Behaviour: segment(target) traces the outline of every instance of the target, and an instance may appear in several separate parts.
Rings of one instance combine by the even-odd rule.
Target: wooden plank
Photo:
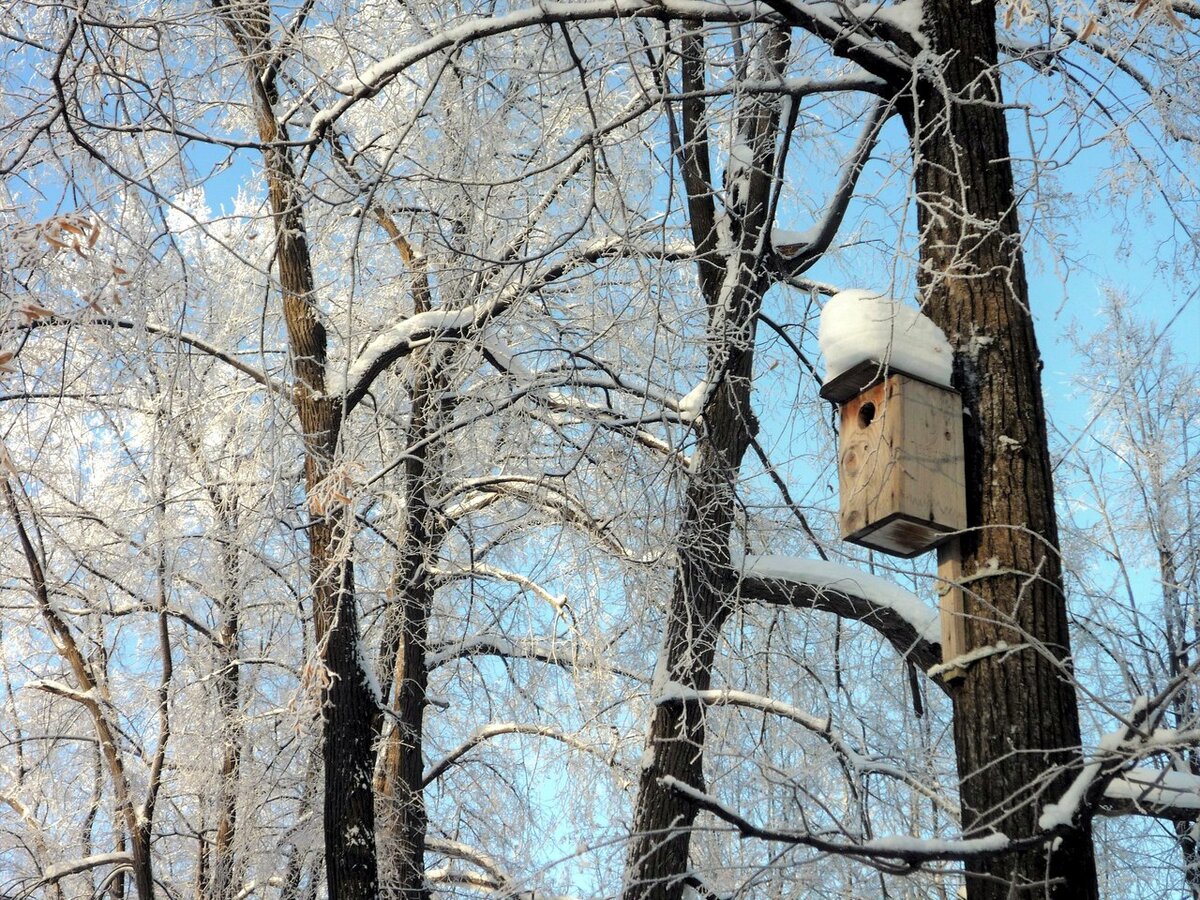
[[[901,482],[893,488],[898,498],[897,510],[916,521],[935,523],[943,531],[958,531],[966,527],[965,473],[963,447],[962,402],[957,393],[903,376],[888,380],[892,396],[887,402],[889,406],[898,408],[901,417],[893,426],[896,463],[895,477]]]
[[[961,586],[962,574],[962,563],[959,539],[955,537],[938,547],[938,585],[942,657],[943,663],[965,655],[968,651],[966,636],[966,622],[963,590]],[[953,667],[942,671],[941,676],[947,684],[965,677],[965,669]]]

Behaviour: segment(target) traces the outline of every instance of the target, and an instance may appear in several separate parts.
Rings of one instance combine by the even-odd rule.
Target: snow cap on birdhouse
[[[822,310],[819,340],[827,371],[821,395],[840,404],[839,455],[840,521],[843,539],[905,559],[926,552],[966,526],[965,489],[961,398],[950,386],[952,351],[941,329],[918,311],[873,291],[854,290],[837,293]]]
[[[839,404],[882,377],[883,371],[900,372],[920,380],[950,389],[953,352],[942,330],[919,311],[875,291],[857,289],[838,292],[823,306],[819,329],[819,344],[826,370],[821,396]]]

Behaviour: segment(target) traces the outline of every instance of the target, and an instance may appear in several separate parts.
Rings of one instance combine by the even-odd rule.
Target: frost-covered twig
[[[858,842],[836,842],[805,832],[797,832],[756,825],[707,794],[674,778],[662,778],[663,785],[682,794],[698,807],[731,825],[743,836],[804,846],[826,853],[860,858],[876,864],[884,864],[891,859],[905,865],[893,869],[906,872],[921,864],[940,861],[977,859],[1015,850],[1031,844],[1042,843],[1043,837],[1015,842],[1000,832],[979,838],[952,840],[895,835]]]
[[[785,718],[800,725],[824,741],[850,771],[860,775],[878,775],[898,780],[937,804],[954,816],[958,816],[958,809],[937,792],[908,772],[895,765],[868,758],[857,751],[847,743],[840,733],[834,730],[832,718],[815,716],[787,703],[760,695],[728,688],[701,690],[690,689],[676,682],[669,682],[655,698],[655,702],[662,703],[674,700],[697,700],[709,706],[729,705],[756,710]]]
[[[550,726],[528,723],[507,722],[489,724],[478,729],[461,744],[429,769],[423,777],[422,787],[426,787],[439,778],[474,748],[495,737],[507,735],[521,735],[542,737],[558,741],[577,750],[596,756],[609,765],[614,764],[612,755],[604,752],[594,745],[583,739]]]

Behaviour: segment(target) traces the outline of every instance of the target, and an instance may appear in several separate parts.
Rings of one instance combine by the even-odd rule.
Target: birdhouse
[[[886,367],[876,360],[866,360],[824,385],[821,396],[840,404],[839,456],[840,522],[842,539],[906,559],[931,550],[967,525],[961,400],[956,391]]]

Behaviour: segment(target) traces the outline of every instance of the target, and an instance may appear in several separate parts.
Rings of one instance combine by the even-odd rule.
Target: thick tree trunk
[[[247,63],[274,227],[276,272],[282,292],[283,311],[295,381],[293,400],[304,441],[306,493],[313,522],[307,530],[315,632],[324,670],[320,675],[323,717],[324,799],[324,831],[328,889],[331,900],[376,900],[378,883],[372,786],[374,724],[377,705],[368,685],[360,654],[348,510],[341,504],[328,499],[333,493],[326,481],[332,472],[342,421],[342,402],[325,395],[327,336],[316,307],[313,272],[306,238],[298,185],[286,134],[273,113],[279,97],[272,72],[265,65],[271,54],[269,4],[263,0],[237,3],[214,1]]]
[[[997,830],[1017,839],[1035,833],[1042,806],[1058,798],[1081,762],[1081,738],[1074,687],[1038,354],[1023,263],[1006,124],[998,82],[994,3],[934,0],[925,4],[925,27],[945,81],[926,78],[909,119],[915,146],[922,298],[926,311],[956,346],[955,380],[965,404],[969,531],[961,540],[964,575],[971,579],[965,598],[967,647],[1030,644],[1017,652],[992,656],[972,664],[954,694],[954,727],[965,833],[973,836]],[[1013,896],[1096,897],[1097,884],[1089,821],[1082,821],[1051,844],[969,866],[968,891],[972,900]]]
[[[240,672],[239,583],[240,555],[236,542],[236,529],[231,526],[231,512],[218,506],[221,515],[226,517],[226,539],[223,553],[226,584],[222,600],[223,621],[217,634],[216,649],[219,668],[215,676],[215,688],[224,747],[218,785],[217,820],[214,844],[210,856],[211,874],[205,894],[211,900],[230,900],[236,893],[236,862],[233,845],[236,834],[239,776],[244,735],[240,717]]]
[[[732,602],[726,577],[737,473],[755,427],[750,402],[755,322],[765,284],[761,261],[775,159],[779,107],[773,101],[747,100],[739,122],[738,139],[754,157],[743,188],[726,187],[727,211],[734,237],[727,259],[718,260],[702,101],[685,104],[683,164],[689,192],[689,214],[699,257],[701,287],[708,310],[708,376],[713,382],[700,420],[677,546],[677,569],[667,612],[666,636],[655,678],[655,690],[662,690],[664,678],[695,691],[709,688],[715,648]],[[699,702],[670,701],[655,707],[640,777],[623,893],[624,900],[679,900],[689,871],[690,832],[698,812],[695,804],[671,787],[668,778],[703,790],[704,709]],[[685,90],[703,83],[703,43],[695,36],[685,39],[684,68]],[[765,41],[763,67],[776,77],[789,46],[785,31],[773,31]]]
[[[411,900],[426,900],[430,895],[425,879],[424,854],[427,821],[423,793],[423,719],[427,701],[428,672],[426,662],[428,621],[434,593],[431,568],[440,540],[440,527],[429,499],[436,490],[430,483],[439,462],[431,437],[437,426],[438,394],[443,386],[436,375],[440,353],[428,350],[413,361],[424,368],[416,377],[412,395],[412,412],[405,438],[412,449],[404,462],[406,508],[404,536],[391,598],[391,608],[380,663],[393,676],[395,697],[392,727],[382,747],[383,758],[376,789],[387,808],[386,832],[390,840],[391,877],[386,887],[389,896]]]
[[[432,571],[446,529],[430,498],[439,494],[444,461],[436,435],[450,401],[443,374],[448,352],[439,348],[427,348],[411,356],[416,373],[411,394],[411,414],[405,433],[406,454],[404,464],[405,519],[379,655],[384,702],[395,692],[392,721],[385,726],[381,709],[376,721],[376,733],[380,738],[374,791],[382,812],[381,838],[386,840],[390,872],[384,891],[387,896],[409,900],[426,900],[431,895],[425,877],[425,844],[427,820],[423,791],[424,762],[423,751],[424,714],[427,704],[428,621],[434,598],[435,586]],[[432,309],[432,294],[425,260],[406,240],[390,216],[377,208],[376,217],[413,275],[413,311],[416,315]]]

